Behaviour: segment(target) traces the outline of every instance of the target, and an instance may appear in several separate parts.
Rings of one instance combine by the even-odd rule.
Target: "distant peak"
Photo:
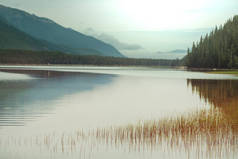
[[[54,21],[47,18],[42,17],[38,17],[36,16],[39,20],[45,23],[56,24]],[[35,16],[35,15],[34,14],[34,16]]]
[[[186,53],[187,50],[183,49],[174,49],[176,50],[166,51],[157,51],[158,54],[169,53]]]

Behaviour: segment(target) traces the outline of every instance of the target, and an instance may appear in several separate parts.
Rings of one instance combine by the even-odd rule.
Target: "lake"
[[[43,159],[74,159],[78,158],[89,159],[148,159],[161,158],[166,159],[203,158],[215,158],[234,159],[238,157],[238,77],[231,75],[219,75],[168,68],[124,67],[63,66],[62,66],[0,66],[0,158],[7,159]]]

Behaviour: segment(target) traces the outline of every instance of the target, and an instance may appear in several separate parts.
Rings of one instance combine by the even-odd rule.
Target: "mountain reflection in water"
[[[180,83],[189,89],[202,100],[206,101],[210,107],[205,106],[194,111],[171,117],[166,117],[156,120],[144,120],[140,121],[136,124],[98,128],[86,130],[79,128],[75,131],[69,132],[55,132],[49,133],[39,136],[17,137],[13,136],[0,140],[0,149],[9,146],[17,152],[24,153],[30,156],[34,156],[34,152],[38,150],[47,154],[49,152],[51,158],[116,158],[116,154],[123,154],[122,158],[128,157],[131,153],[133,158],[202,158],[212,158],[216,159],[220,158],[229,159],[236,158],[238,154],[238,80],[216,80],[194,79],[188,79]],[[75,73],[45,71],[41,72],[29,71],[27,73],[36,78],[30,82],[13,82],[7,87],[5,92],[13,88],[12,95],[16,99],[17,103],[24,105],[24,109],[28,111],[31,109],[32,103],[46,99],[47,100],[55,99],[68,94],[76,92],[80,90],[89,90],[101,84],[112,82],[117,76],[99,74]],[[29,104],[20,101],[25,97],[32,97]],[[4,103],[6,96],[0,94],[1,103]],[[44,106],[38,109],[53,109],[49,106]],[[0,108],[4,115],[7,113],[7,109]],[[37,91],[31,91],[32,87],[41,89]],[[17,110],[17,105],[13,105],[12,109]],[[4,85],[0,83],[0,87],[4,89]],[[56,94],[50,97],[47,94]],[[77,127],[77,121],[73,124]],[[28,90],[26,95],[24,89]],[[176,81],[171,80],[167,83]],[[110,157],[105,156],[112,154]],[[18,73],[26,73],[23,71]],[[58,88],[59,84],[62,88]],[[4,104],[9,106],[9,103]],[[32,152],[27,150],[34,150]],[[64,89],[65,84],[67,85]]]
[[[22,74],[26,74],[34,78],[31,80],[10,80],[0,81],[0,126],[19,126],[24,125],[24,121],[33,120],[37,117],[41,116],[48,113],[54,109],[54,105],[44,104],[48,101],[53,101],[60,100],[63,96],[67,96],[79,92],[91,90],[98,86],[110,83],[117,76],[113,75],[109,75],[86,73],[78,73],[54,71],[34,70],[10,70],[4,69],[0,71],[3,72]]]

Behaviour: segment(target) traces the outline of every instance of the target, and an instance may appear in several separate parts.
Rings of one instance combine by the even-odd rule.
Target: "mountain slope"
[[[97,50],[93,52],[98,55],[107,56],[123,57],[123,55],[112,46],[94,38],[83,34],[73,30],[69,28],[66,28],[56,23],[49,19],[35,16],[28,13],[20,10],[7,7],[0,5],[0,16],[4,17],[10,25],[12,25],[18,29],[28,34],[37,39],[43,40],[59,46],[59,45],[66,49],[60,51],[65,51],[69,53],[79,54],[84,50]]]
[[[53,44],[45,41],[36,39],[25,33],[8,24],[8,23],[4,18],[0,17],[0,49],[14,49],[23,50],[42,51],[59,51],[66,52],[73,49],[70,48],[67,48],[62,46]],[[103,54],[97,51],[98,50],[88,49],[77,49],[77,52],[82,55],[100,55]]]
[[[156,53],[164,54],[171,53],[178,54],[182,54],[188,52],[186,50],[180,49],[176,49],[174,50],[163,52],[164,51],[159,51]]]
[[[2,18],[0,18],[0,48],[3,49],[13,49],[32,50],[53,50],[55,49],[54,46],[50,46],[48,43],[41,41],[35,39],[21,31],[11,26]]]

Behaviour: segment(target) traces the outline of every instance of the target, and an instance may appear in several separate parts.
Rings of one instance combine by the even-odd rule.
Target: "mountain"
[[[60,51],[58,50],[65,51],[65,52],[69,49],[62,46],[53,44],[42,40],[36,39],[25,33],[21,31],[13,26],[9,25],[7,21],[3,18],[0,15],[0,49],[12,49],[23,50],[42,51]],[[93,53],[100,54],[95,50],[86,49],[82,49],[78,51],[83,53],[82,54],[88,53],[89,54],[95,54]]]
[[[164,52],[160,51],[156,52],[159,54],[165,54],[170,53],[181,54],[179,53],[183,54],[187,52],[187,50],[180,49],[177,49],[175,50],[168,51]]]
[[[46,42],[37,40],[33,38],[25,33],[9,25],[4,19],[0,17],[0,48],[3,49],[13,49],[32,50],[36,50],[34,51],[41,50],[46,50],[44,51],[50,50],[54,50],[57,48],[53,45],[51,45]]]
[[[48,42],[54,45],[59,46],[58,50],[74,54],[93,54],[98,55],[105,56],[124,57],[121,53],[112,46],[97,39],[93,37],[87,36],[70,28],[66,28],[60,25],[49,19],[36,16],[20,10],[12,8],[7,7],[0,5],[0,16],[4,18],[8,23],[8,24],[13,26],[18,29],[36,39]]]
[[[170,53],[186,53],[187,51],[188,50],[181,49],[178,49],[170,51]]]
[[[216,27],[211,33],[206,35],[205,37],[201,37],[199,42],[195,43],[193,43],[192,49],[188,50],[188,54],[185,59],[187,67],[204,68],[238,68],[238,14],[231,19],[228,20],[224,25],[219,27],[219,28]]]

